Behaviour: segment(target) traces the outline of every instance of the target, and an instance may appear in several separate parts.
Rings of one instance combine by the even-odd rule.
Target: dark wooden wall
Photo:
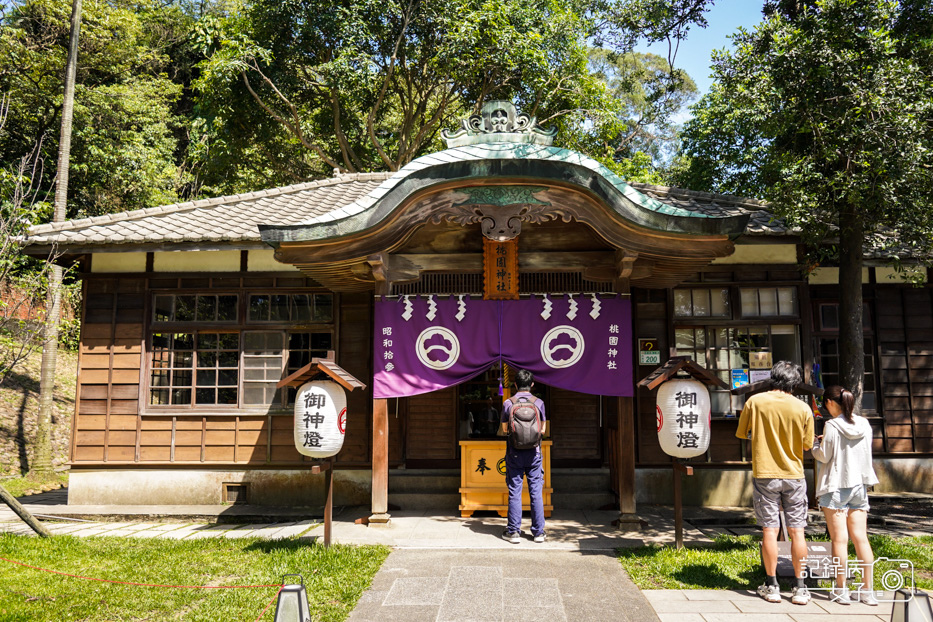
[[[133,462],[137,459],[140,430],[139,413],[141,366],[144,338],[145,283],[142,278],[89,279],[84,285],[83,323],[79,356],[79,376],[72,442],[72,458],[74,462]]]
[[[148,397],[142,392],[148,367],[145,356],[149,299],[145,276],[101,277],[90,275],[84,281],[84,306],[78,369],[78,382],[72,440],[72,461],[75,466],[185,464],[190,465],[297,466],[309,461],[294,448],[293,417],[289,412],[272,414],[232,412],[228,415],[177,412],[142,414]],[[372,296],[360,294],[344,296],[338,321],[338,363],[367,384],[371,382]],[[348,428],[344,446],[336,460],[346,466],[368,466],[371,459],[372,396],[370,388],[348,393]]]
[[[457,458],[458,442],[458,426],[457,391],[456,387],[444,389],[410,397],[404,399],[406,424],[405,453],[406,462],[418,467],[418,461],[438,462],[448,462],[448,466],[454,466]]]
[[[878,285],[875,290],[875,317],[878,346],[883,434],[876,434],[874,452],[933,452],[933,288],[894,287]]]
[[[600,434],[600,396],[585,394],[551,387],[549,391],[549,402],[546,414],[549,420],[550,437],[553,442],[551,450],[552,465],[559,467],[569,462],[576,466],[582,463],[590,462],[592,466],[599,466],[602,458]],[[616,401],[616,398],[607,398],[603,401]]]
[[[336,458],[338,462],[350,465],[370,465],[372,453],[372,343],[373,327],[372,323],[373,297],[368,292],[359,294],[343,294],[340,300],[337,348],[338,364],[350,373],[368,385],[365,390],[355,390],[347,394],[347,430],[343,448]],[[390,427],[390,442],[393,435]]]
[[[90,276],[85,280],[83,322],[79,358],[79,375],[72,441],[72,461],[77,466],[186,464],[296,466],[306,462],[294,448],[291,415],[232,412],[228,415],[190,413],[142,414],[147,397],[141,391],[147,370],[145,355],[150,292],[144,275]],[[873,317],[880,398],[875,441],[875,454],[933,453],[933,288],[878,284],[867,286]],[[457,453],[456,388],[389,403],[389,461],[393,466],[407,461],[455,461]],[[549,405],[555,464],[568,460],[594,460],[609,464],[620,449],[614,445],[615,400],[602,400],[602,440],[599,436],[599,398],[551,389]],[[335,336],[340,365],[369,384],[372,377],[372,298],[370,294],[342,295]],[[346,466],[369,466],[372,448],[372,395],[370,387],[348,394],[348,432],[338,460]],[[660,340],[663,363],[669,347],[670,325],[666,290],[634,290],[635,337],[654,337]],[[639,388],[636,399],[636,437],[626,451],[634,451],[641,466],[670,462],[656,441],[654,394]],[[746,459],[742,441],[734,438],[735,420],[714,421],[709,460],[711,464],[743,463]],[[636,382],[654,368],[635,365]],[[802,341],[810,339],[804,323]]]

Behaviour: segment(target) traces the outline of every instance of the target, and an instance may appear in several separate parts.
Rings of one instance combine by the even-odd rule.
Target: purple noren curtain
[[[531,370],[538,382],[559,388],[585,393],[612,396],[633,396],[631,313],[630,300],[619,297],[599,298],[588,295],[537,297],[513,301],[485,301],[456,296],[403,297],[390,300],[380,299],[375,302],[374,367],[374,398],[404,397],[453,386],[473,377],[501,358],[512,367]]]

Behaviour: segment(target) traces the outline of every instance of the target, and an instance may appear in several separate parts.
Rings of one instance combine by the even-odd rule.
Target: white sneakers
[[[844,605],[848,605],[851,603],[850,596],[850,590],[846,587],[833,587],[830,593],[830,598],[831,602],[835,602]]]
[[[830,601],[843,605],[848,605],[855,601],[871,606],[877,606],[879,602],[872,591],[851,591],[846,587],[833,587],[829,594]],[[778,603],[782,601],[779,586],[762,585],[757,588],[757,594],[768,602]],[[811,595],[807,587],[794,587],[792,591],[791,603],[801,605],[807,605],[811,599]]]
[[[805,605],[811,600],[811,598],[809,591],[806,587],[793,587],[791,600],[792,604]]]
[[[768,602],[776,603],[781,602],[780,590],[779,586],[769,585],[760,585],[757,590],[758,595]]]
[[[521,532],[511,532],[507,530],[501,535],[503,539],[513,544],[521,544]],[[546,533],[542,533],[533,537],[533,541],[536,543],[542,543],[546,541]]]
[[[869,606],[878,606],[879,602],[872,591],[860,591],[856,592],[851,592],[851,600],[862,603]]]

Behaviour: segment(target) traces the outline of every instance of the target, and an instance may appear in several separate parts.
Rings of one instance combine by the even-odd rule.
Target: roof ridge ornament
[[[545,130],[537,127],[537,118],[524,113],[517,113],[514,103],[504,100],[492,100],[484,103],[479,114],[473,115],[462,121],[462,128],[453,131],[443,130],[441,134],[448,148],[477,144],[498,143],[525,143],[550,146],[557,131],[555,127]]]

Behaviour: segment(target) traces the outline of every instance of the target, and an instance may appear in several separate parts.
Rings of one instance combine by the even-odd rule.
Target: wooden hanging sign
[[[515,300],[519,299],[518,274],[518,239],[514,238],[503,242],[494,241],[484,237],[483,241],[484,245],[484,299],[491,300]]]

